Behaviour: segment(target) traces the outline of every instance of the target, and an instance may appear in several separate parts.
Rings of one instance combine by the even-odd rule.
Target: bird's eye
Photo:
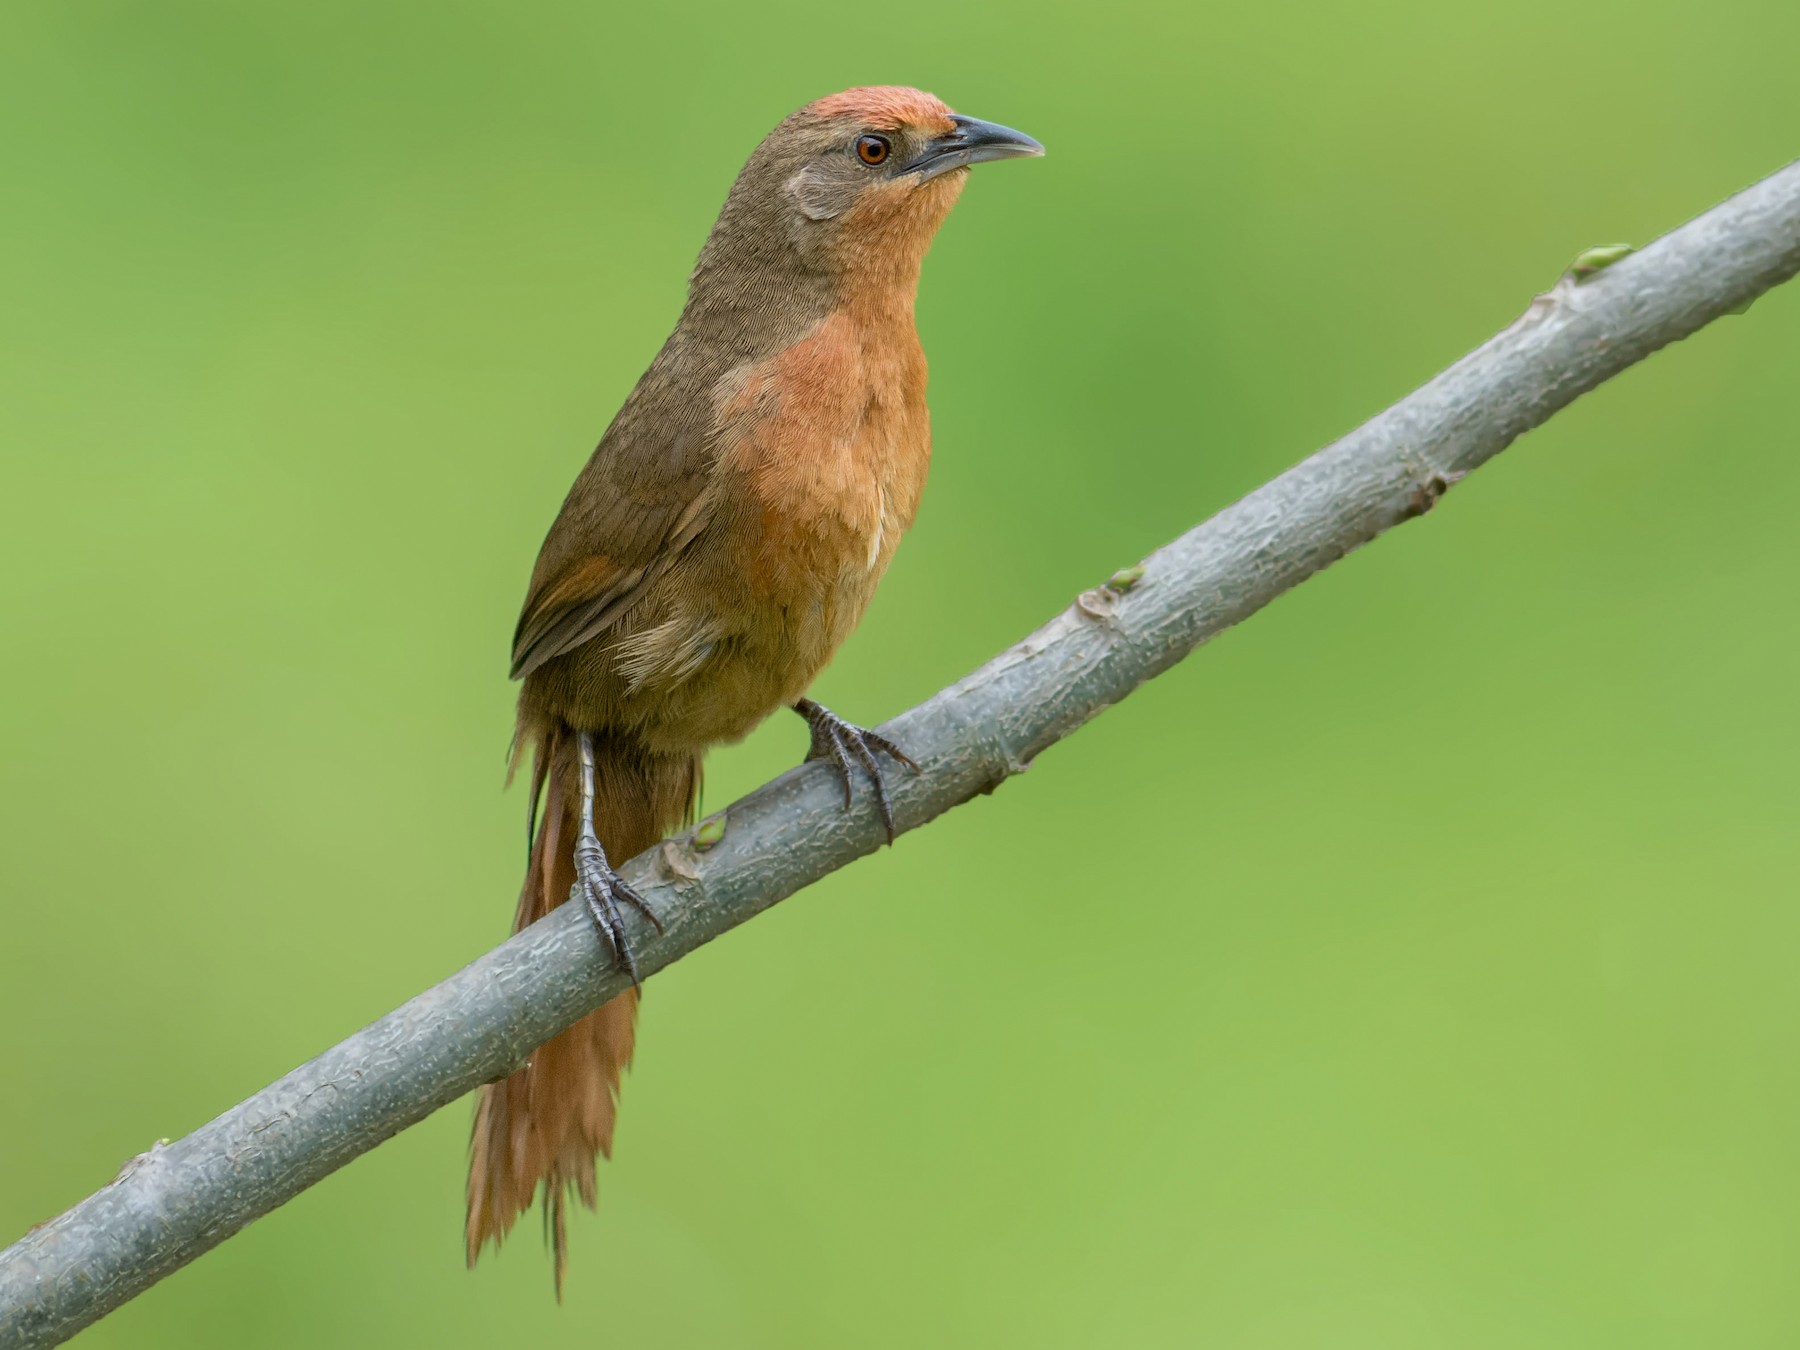
[[[890,143],[886,138],[876,135],[861,135],[854,144],[859,158],[867,165],[878,166],[888,158],[890,151]]]

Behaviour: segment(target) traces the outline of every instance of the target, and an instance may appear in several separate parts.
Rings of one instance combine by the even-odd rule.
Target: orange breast
[[[925,397],[925,365],[908,310],[901,323],[872,321],[870,315],[839,309],[810,336],[779,355],[749,379],[721,413],[743,417],[746,423],[729,454],[749,489],[742,561],[747,586],[769,605],[788,610],[804,627],[810,611],[821,638],[835,646],[855,623],[917,509],[929,460],[930,436]]]

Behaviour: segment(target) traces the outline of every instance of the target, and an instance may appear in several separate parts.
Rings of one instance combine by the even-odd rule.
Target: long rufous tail
[[[638,995],[634,989],[599,1007],[537,1050],[520,1071],[480,1089],[472,1135],[466,1223],[467,1258],[471,1267],[490,1237],[497,1246],[532,1203],[541,1181],[547,1233],[553,1246],[556,1288],[560,1300],[567,1260],[566,1203],[573,1190],[590,1209],[596,1206],[596,1155],[610,1156],[621,1075],[632,1058]],[[699,788],[700,764],[695,757],[652,755],[636,745],[597,736],[595,826],[608,858],[618,865],[655,844],[690,815]],[[572,854],[578,831],[579,782],[572,730],[558,725],[537,736],[531,789],[543,795],[543,819],[533,844],[515,919],[515,932],[567,901],[576,878]]]

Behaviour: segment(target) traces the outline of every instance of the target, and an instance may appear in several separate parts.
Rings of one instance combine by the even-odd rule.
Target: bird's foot
[[[850,723],[813,700],[803,698],[793,706],[806,720],[811,730],[811,746],[807,760],[828,760],[836,764],[843,778],[845,807],[852,804],[852,760],[862,766],[871,780],[889,843],[895,842],[896,830],[891,800],[876,753],[883,752],[916,773],[919,765],[887,737]]]
[[[577,878],[571,892],[571,899],[579,898],[584,902],[613,952],[617,965],[628,972],[635,986],[640,983],[639,971],[627,937],[620,907],[622,902],[638,910],[660,935],[665,929],[644,898],[622,879],[609,863],[596,837],[584,834],[574,849]]]

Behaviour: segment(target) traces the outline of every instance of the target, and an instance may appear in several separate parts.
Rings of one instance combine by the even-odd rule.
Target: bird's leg
[[[573,855],[577,876],[570,898],[583,900],[612,950],[617,963],[630,973],[634,986],[639,983],[639,972],[627,939],[618,903],[622,901],[637,909],[661,934],[664,928],[642,897],[625,883],[609,863],[594,826],[596,764],[592,732],[577,732],[580,769],[580,829]]]
[[[871,779],[889,843],[894,843],[896,831],[892,805],[876,753],[883,752],[916,773],[920,766],[893,742],[875,732],[851,724],[812,699],[802,699],[792,705],[794,710],[805,718],[811,731],[811,747],[807,758],[828,760],[836,764],[843,778],[845,807],[852,803],[852,760],[861,765]]]

